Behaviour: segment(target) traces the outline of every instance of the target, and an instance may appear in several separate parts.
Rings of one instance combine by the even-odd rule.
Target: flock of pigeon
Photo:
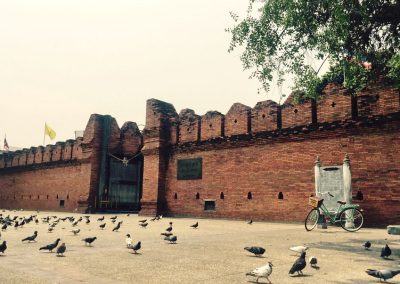
[[[80,232],[80,228],[76,228],[81,221],[89,225],[91,221],[88,214],[78,219],[74,217],[68,217],[60,218],[56,216],[49,216],[41,218],[42,223],[48,224],[48,231],[50,234],[60,222],[69,222],[73,228],[70,232],[77,236]],[[0,214],[1,231],[5,231],[11,227],[18,229],[31,222],[38,224],[39,222],[37,215],[32,215],[28,217],[20,217],[16,215],[11,218],[10,215],[3,217],[3,214]],[[303,275],[303,271],[307,265],[306,256],[306,252],[309,248],[306,246],[297,246],[289,248],[300,255],[295,261],[289,271],[289,275]],[[246,276],[251,276],[256,278],[256,283],[261,278],[265,278],[271,284],[269,277],[272,273],[273,263],[269,262],[261,267],[257,268],[250,272],[246,273]],[[371,276],[385,281],[392,278],[398,274],[400,274],[400,270],[381,270],[369,269],[365,272]],[[56,256],[63,257],[67,249],[66,244],[60,243],[61,239],[57,238],[53,243],[40,247],[39,250],[46,250],[50,252],[56,251]],[[161,235],[163,239],[171,244],[177,244],[178,237],[172,233],[173,229],[173,223],[169,221],[169,225]],[[133,254],[137,254],[141,247],[141,240],[134,244],[130,234],[127,234],[125,240],[127,248],[131,249]],[[243,248],[258,257],[261,257],[266,251],[263,247],[253,246]],[[118,232],[124,221],[117,221],[118,216],[114,216],[109,218],[114,225],[112,232]],[[387,243],[381,250],[381,258],[388,259],[392,252]],[[38,235],[38,231],[34,231],[32,235],[26,237],[21,240],[23,242],[35,242]],[[320,269],[317,265],[318,262],[316,256],[311,256],[308,261],[311,267],[315,269]],[[82,239],[85,246],[90,246],[98,238],[95,236]],[[106,226],[105,217],[103,216],[96,220],[102,224],[98,226],[100,230],[104,230]],[[4,240],[0,245],[0,253],[4,254],[7,248],[7,242]],[[145,229],[148,225],[147,219],[139,220],[138,225]],[[370,250],[372,244],[368,240],[363,246],[366,250]],[[151,222],[163,219],[161,215],[150,219]],[[195,229],[199,229],[199,223],[197,222],[189,227]],[[251,225],[254,221],[250,220],[247,224]]]
[[[306,257],[306,252],[309,248],[306,246],[296,246],[289,249],[301,255],[296,259],[289,271],[289,275],[297,274],[298,275],[303,275],[302,270],[307,266]],[[269,261],[266,265],[257,268],[250,272],[246,273],[246,276],[251,276],[256,277],[256,283],[260,283],[257,281],[261,278],[266,278],[269,283],[273,283],[268,279],[272,272],[273,263]],[[371,269],[367,269],[366,273],[372,277],[379,278],[380,282],[383,280],[385,281],[392,278],[398,274],[400,274],[400,269],[394,270],[387,269],[381,270]],[[243,248],[258,257],[262,256],[265,252],[265,248],[256,246]],[[381,250],[380,257],[384,259],[388,259],[392,252],[387,243]],[[317,266],[318,261],[315,256],[311,256],[309,259],[310,266],[315,269],[319,269],[319,266]],[[372,245],[370,241],[368,241],[363,244],[363,246],[366,250],[370,249]],[[247,223],[251,225],[254,222],[251,220]]]

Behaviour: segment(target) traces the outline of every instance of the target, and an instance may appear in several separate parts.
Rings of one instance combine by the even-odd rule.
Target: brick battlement
[[[147,112],[146,123],[146,128],[166,132],[170,132],[169,139],[170,144],[181,144],[226,138],[241,135],[256,136],[257,133],[277,131],[281,133],[283,129],[301,128],[310,129],[318,128],[318,125],[340,121],[345,124],[352,120],[357,121],[362,120],[366,117],[371,117],[396,113],[400,112],[400,105],[399,90],[388,86],[377,86],[369,87],[363,92],[353,97],[341,86],[333,83],[327,85],[319,101],[307,100],[297,104],[293,104],[293,96],[289,97],[282,106],[270,100],[259,102],[252,108],[236,102],[225,115],[215,111],[208,112],[202,116],[197,115],[193,110],[187,109],[182,110],[178,117],[172,105],[157,100],[150,100],[152,105],[156,101],[158,105],[163,105],[167,106],[168,111],[159,111],[155,108]],[[169,121],[170,129],[162,129],[160,122],[156,127],[155,121],[160,121],[161,113],[164,121]]]

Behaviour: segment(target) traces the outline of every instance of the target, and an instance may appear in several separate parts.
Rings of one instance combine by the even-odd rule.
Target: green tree
[[[400,50],[400,2],[395,0],[266,0],[257,2],[251,0],[245,18],[241,19],[234,13],[230,13],[235,23],[229,30],[232,36],[229,52],[239,47],[244,48],[241,58],[244,68],[252,70],[251,77],[257,78],[267,92],[273,79],[277,79],[280,84],[289,73],[295,78],[295,90],[299,90],[307,97],[317,97],[326,83],[333,80],[344,83],[345,87],[354,92],[361,90],[368,80],[387,75],[391,68],[389,62],[395,62],[394,57]],[[311,65],[306,63],[305,57],[310,57],[319,62],[329,62],[331,68],[327,74],[321,76],[319,68],[313,69]]]

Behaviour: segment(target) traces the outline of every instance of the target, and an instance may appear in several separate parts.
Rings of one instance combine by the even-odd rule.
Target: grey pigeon
[[[272,283],[269,279],[268,277],[271,275],[273,266],[271,262],[268,262],[266,265],[255,269],[253,271],[246,273],[246,276],[250,276],[257,277],[256,282],[257,284],[259,279],[260,278],[265,278],[270,282],[268,283]]]
[[[309,259],[310,266],[313,268],[318,269],[320,268],[317,266],[318,261],[316,257],[315,256],[311,256]]]
[[[115,231],[119,232],[117,231],[120,229],[122,222],[123,221],[119,221],[116,226],[117,227],[114,227],[112,231],[114,232]]]
[[[73,232],[74,235],[77,235],[80,231],[80,229],[77,229],[70,231]]]
[[[139,223],[139,224],[142,228],[146,228],[148,224],[149,223]]]
[[[0,252],[4,254],[4,253],[7,248],[6,241],[2,241],[4,242],[0,245]]]
[[[137,251],[141,249],[141,241],[140,241],[131,247],[134,253],[137,254]]]
[[[169,241],[169,243],[173,243],[175,244],[177,240],[177,236],[171,235],[172,236],[167,236],[163,239]]]
[[[262,256],[260,255],[264,254],[265,250],[264,248],[255,246],[251,246],[253,247],[245,247],[244,249],[252,253],[256,256]]]
[[[90,247],[91,245],[91,243],[95,241],[97,238],[98,237],[89,237],[81,240],[85,242],[85,247],[88,243]]]
[[[39,250],[49,250],[50,252],[57,247],[60,240],[59,237],[55,242],[46,246],[40,248]]]
[[[65,256],[63,255],[66,250],[65,242],[64,244],[63,242],[57,249],[56,254],[57,252],[57,256]]]
[[[386,244],[384,248],[382,248],[381,252],[381,256],[382,258],[386,258],[390,256],[392,252],[388,245]]]
[[[196,223],[190,226],[191,227],[195,229],[197,229],[199,224],[198,223],[197,221]]]
[[[306,266],[306,259],[305,261],[306,252],[302,252],[300,257],[295,261],[292,267],[289,272],[289,274],[295,274],[293,273],[297,272],[299,276],[300,274],[303,275],[302,271]]]
[[[253,223],[253,220],[251,219],[246,223],[250,225]]]
[[[33,235],[31,236],[25,237],[27,238],[22,239],[22,242],[26,241],[31,242],[31,241],[35,241],[35,240],[37,236],[37,231],[34,231]]]
[[[400,270],[381,270],[367,269],[366,272],[369,275],[380,279],[380,281],[383,279],[385,281],[392,278],[398,274],[400,273]]]
[[[369,250],[371,247],[371,243],[372,242],[368,241],[364,243],[363,246],[366,250]]]

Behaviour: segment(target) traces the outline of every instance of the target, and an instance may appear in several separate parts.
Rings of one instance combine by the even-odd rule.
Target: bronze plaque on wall
[[[178,160],[177,169],[177,179],[180,180],[186,180],[201,179],[202,177],[202,158],[197,158],[193,159],[186,159]]]

